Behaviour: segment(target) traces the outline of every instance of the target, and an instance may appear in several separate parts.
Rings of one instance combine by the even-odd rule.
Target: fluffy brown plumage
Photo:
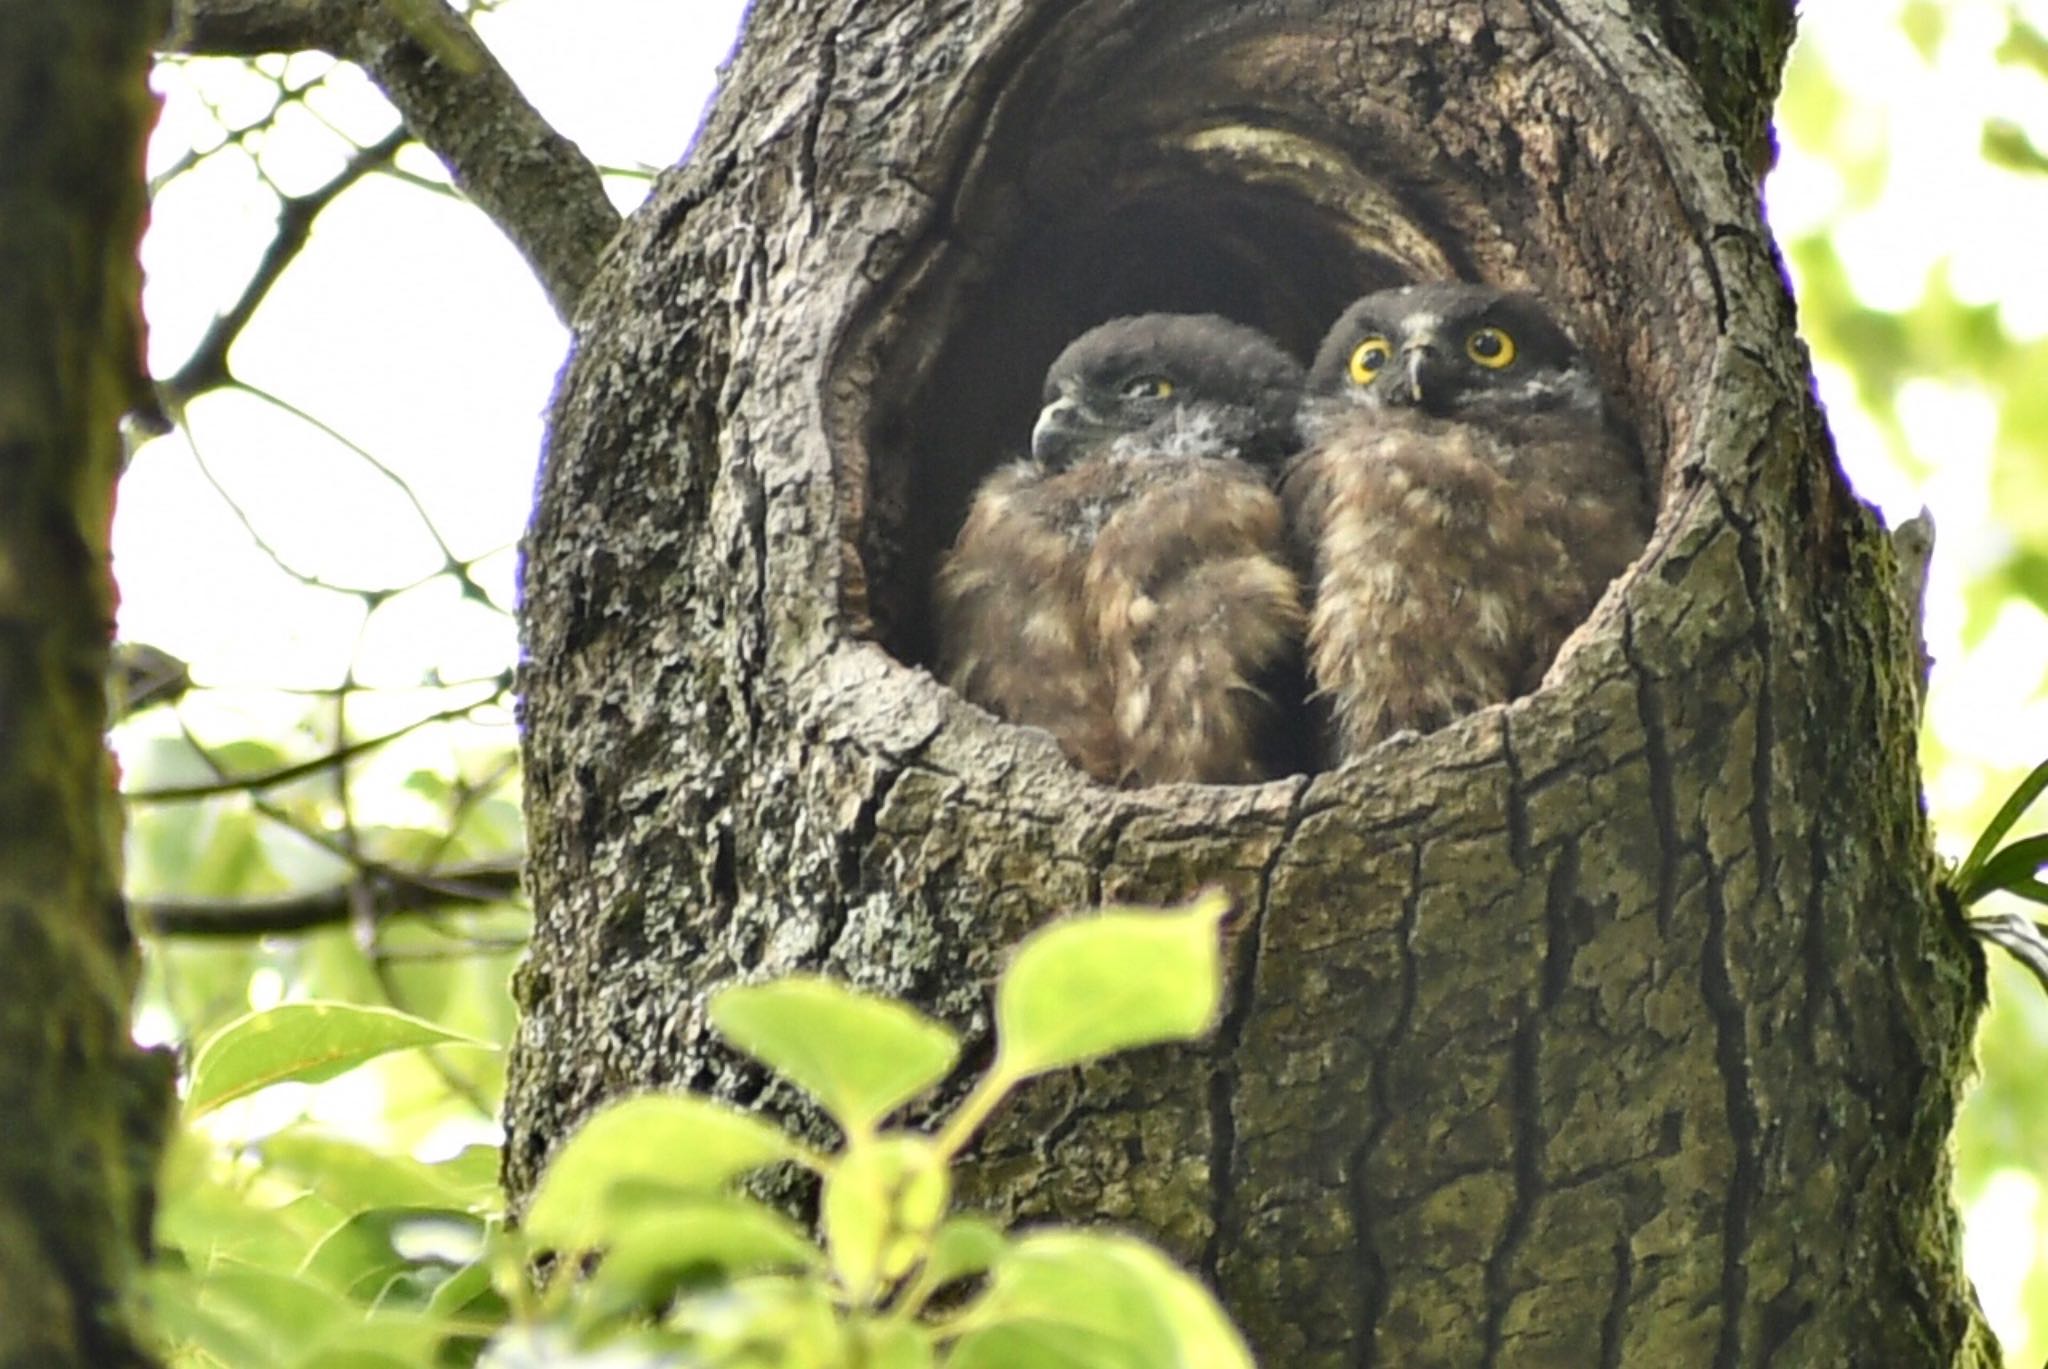
[[[1270,473],[1291,449],[1302,369],[1262,333],[1215,316],[1145,315],[1106,322],[1071,343],[1049,370],[1030,460],[1001,467],[982,485],[936,581],[942,671],[961,694],[1009,721],[1050,730],[1073,762],[1100,781],[1124,785],[1260,781],[1275,772],[1275,710],[1265,686],[1297,654],[1304,613]]]
[[[1536,299],[1481,286],[1436,283],[1380,292],[1358,301],[1332,326],[1309,373],[1299,424],[1307,449],[1288,466],[1282,486],[1291,532],[1312,589],[1308,661],[1315,690],[1330,704],[1333,759],[1347,759],[1400,730],[1432,731],[1467,712],[1534,690],[1568,634],[1585,619],[1604,587],[1641,551],[1651,523],[1640,460],[1608,412],[1597,384],[1569,339]]]

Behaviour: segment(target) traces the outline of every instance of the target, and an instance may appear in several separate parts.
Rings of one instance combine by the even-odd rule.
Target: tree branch
[[[269,899],[137,899],[129,902],[132,923],[139,931],[154,935],[217,938],[303,932],[348,923],[364,894],[378,917],[488,906],[510,901],[520,892],[520,863],[515,860],[423,874],[378,867],[358,879],[316,890]]]
[[[176,0],[167,48],[197,55],[240,56],[317,47],[360,64],[402,114],[412,135],[440,157],[463,193],[505,233],[535,272],[558,315],[567,322],[598,258],[620,224],[595,167],[536,111],[466,22],[441,0],[366,0]]]
[[[395,129],[385,137],[356,151],[337,175],[316,190],[303,195],[281,197],[277,230],[235,303],[217,317],[179,370],[159,383],[167,395],[166,406],[175,409],[205,390],[228,383],[232,378],[228,362],[229,351],[270,290],[308,242],[315,219],[340,195],[367,175],[386,166],[408,137],[405,129]]]
[[[122,796],[131,804],[179,802],[239,793],[253,793],[305,778],[339,766],[434,723],[461,719],[501,697],[510,684],[509,674],[490,696],[434,713],[392,731],[345,745],[306,761],[294,763],[250,775],[232,776],[211,782],[129,791]]]
[[[340,10],[328,0],[174,0],[172,24],[163,41],[163,49],[196,55],[245,56],[336,47]]]

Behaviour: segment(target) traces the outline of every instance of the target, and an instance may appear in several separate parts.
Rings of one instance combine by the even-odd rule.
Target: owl
[[[1331,759],[1346,760],[1399,730],[1430,731],[1468,712],[1533,691],[1568,634],[1586,618],[1601,592],[1645,545],[1651,518],[1639,453],[1612,417],[1595,377],[1565,332],[1537,298],[1478,285],[1437,283],[1376,292],[1354,303],[1330,329],[1310,369],[1298,423],[1305,448],[1284,471],[1281,490],[1297,559],[1309,586],[1308,663],[1315,694],[1328,707]]]
[[[935,581],[941,671],[954,689],[1009,722],[1047,729],[1077,766],[1100,781],[1127,787],[1173,782],[1242,783],[1267,779],[1285,762],[1274,689],[1297,666],[1305,613],[1273,479],[1292,449],[1303,369],[1258,330],[1212,315],[1150,314],[1108,321],[1073,340],[1049,368],[1028,458],[999,468],[982,484]]]

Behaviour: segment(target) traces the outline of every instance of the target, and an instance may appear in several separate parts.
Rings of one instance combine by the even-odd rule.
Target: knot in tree
[[[1268,1365],[1976,1365],[1994,1353],[1959,1270],[1946,1153],[1982,972],[1937,884],[1917,787],[1915,640],[1884,533],[1836,468],[1752,178],[1790,22],[1779,4],[1490,0],[805,5],[759,0],[695,150],[630,222],[582,298],[527,553],[526,765],[536,927],[509,1113],[508,1178],[518,1195],[577,1117],[629,1088],[683,1084],[785,1111],[792,1104],[710,1037],[703,997],[734,979],[812,969],[903,998],[987,1041],[987,985],[1003,947],[1055,916],[1110,900],[1168,902],[1212,884],[1233,896],[1226,1014],[1213,1038],[1038,1081],[980,1145],[967,1181],[999,1217],[1113,1222],[1151,1236],[1213,1283]],[[1644,461],[1655,529],[1532,690],[1314,773],[1243,785],[1106,786],[1073,767],[1044,733],[1001,723],[936,680],[931,580],[983,476],[1026,452],[1048,362],[1078,333],[1122,313],[1215,313],[1265,330],[1303,362],[1354,298],[1399,283],[1458,279],[1534,293],[1573,335]]]

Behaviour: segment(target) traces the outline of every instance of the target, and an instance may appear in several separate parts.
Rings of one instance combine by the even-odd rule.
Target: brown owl
[[[1154,314],[1110,320],[1079,337],[1052,363],[1028,459],[997,469],[982,485],[935,582],[942,672],[965,697],[1013,723],[1046,728],[1076,764],[1099,781],[1130,786],[1180,781],[1253,783],[1277,772],[1279,722],[1269,689],[1297,658],[1304,614],[1272,478],[1292,447],[1302,368],[1262,333],[1217,316]]]
[[[1333,760],[1350,758],[1399,730],[1430,731],[1461,715],[1534,690],[1567,635],[1586,618],[1602,590],[1642,550],[1651,523],[1642,466],[1634,446],[1613,421],[1596,380],[1565,332],[1536,298],[1483,286],[1440,282],[1385,291],[1360,299],[1332,326],[1311,368],[1299,419],[1305,450],[1286,469],[1282,486],[1292,536],[1310,584],[1309,668],[1316,693],[1330,706]]]

